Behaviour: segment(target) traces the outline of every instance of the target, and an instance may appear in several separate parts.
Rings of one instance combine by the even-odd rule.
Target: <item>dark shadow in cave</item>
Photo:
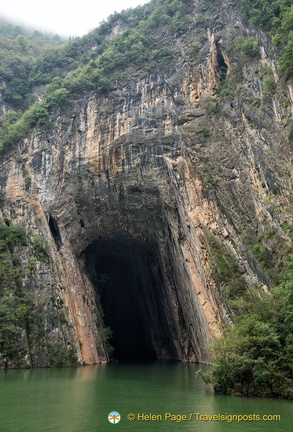
[[[217,55],[218,69],[219,74],[220,78],[220,82],[222,83],[225,81],[228,70],[228,66],[225,61],[218,43],[216,42]]]
[[[59,250],[62,244],[61,236],[57,222],[50,214],[48,223],[51,233],[53,237],[58,250]]]
[[[114,358],[120,361],[147,361],[161,357],[162,352],[166,353],[165,358],[176,358],[172,337],[168,332],[168,327],[165,317],[165,313],[163,305],[163,285],[156,251],[154,247],[144,247],[141,243],[129,242],[100,240],[93,243],[85,251],[87,269],[99,298],[104,314],[104,325],[110,327],[113,333],[112,337],[109,341],[114,349]]]

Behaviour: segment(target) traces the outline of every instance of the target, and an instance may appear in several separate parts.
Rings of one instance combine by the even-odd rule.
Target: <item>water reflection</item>
[[[115,429],[121,431],[148,431],[217,432],[227,431],[232,432],[260,432],[291,431],[293,416],[290,402],[286,401],[263,399],[235,398],[215,395],[211,392],[207,392],[199,378],[195,378],[195,372],[199,366],[170,362],[155,362],[144,364],[132,364],[100,365],[63,369],[47,369],[0,371],[0,419],[1,431],[14,432],[89,432],[113,430],[113,425],[107,421],[108,413],[115,410],[121,414],[122,419]],[[130,422],[125,418],[129,412],[135,413],[158,414],[171,413],[177,415],[190,415],[190,413],[199,413],[207,415],[224,414],[280,414],[282,418],[281,422],[249,422],[195,421],[175,422],[162,420],[157,422],[143,421]]]

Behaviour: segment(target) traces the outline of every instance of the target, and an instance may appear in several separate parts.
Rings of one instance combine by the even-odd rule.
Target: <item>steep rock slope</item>
[[[26,314],[24,329],[14,331],[16,348],[13,355],[8,350],[2,354],[2,364],[8,367],[30,365],[40,366],[53,364],[50,353],[59,351],[68,363],[99,363],[116,359],[149,357],[170,358],[186,361],[210,362],[207,346],[220,332],[219,323],[229,323],[235,309],[240,307],[236,300],[246,293],[260,298],[274,282],[274,276],[283,264],[282,258],[290,249],[290,227],[292,211],[291,183],[292,131],[292,86],[279,78],[268,41],[262,33],[248,29],[237,9],[225,2],[218,3],[202,16],[202,4],[193,5],[191,17],[196,26],[173,40],[177,58],[147,72],[139,69],[124,83],[119,82],[106,93],[85,92],[63,112],[57,109],[53,112],[49,130],[35,130],[4,156],[1,162],[1,216],[8,229],[14,226],[24,226],[29,240],[24,245],[18,242],[17,251],[8,251],[9,261],[18,253],[22,291],[31,293],[30,305],[37,314],[42,332],[35,334],[32,318]],[[254,40],[256,55],[252,58],[234,47],[244,38]],[[270,92],[265,83],[272,75],[274,82]],[[185,52],[196,42],[192,57]]]

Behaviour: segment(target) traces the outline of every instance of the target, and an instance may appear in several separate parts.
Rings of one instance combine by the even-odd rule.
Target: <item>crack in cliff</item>
[[[56,245],[57,249],[59,250],[62,244],[61,236],[60,233],[58,225],[56,219],[50,215],[49,216],[48,224],[52,235]]]

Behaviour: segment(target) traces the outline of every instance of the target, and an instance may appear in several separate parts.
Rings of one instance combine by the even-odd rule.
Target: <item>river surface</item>
[[[215,395],[204,386],[200,379],[195,376],[198,365],[156,361],[152,363],[140,364],[127,364],[99,365],[76,368],[20,370],[0,371],[0,432],[62,432],[152,431],[244,432],[283,432],[292,431],[293,419],[293,405],[290,401],[253,398],[241,398]],[[120,413],[121,419],[118,423],[117,416],[114,424],[109,422],[108,415],[114,411]],[[263,421],[263,416],[280,415],[281,420]],[[243,421],[231,420],[231,415],[243,416]]]

